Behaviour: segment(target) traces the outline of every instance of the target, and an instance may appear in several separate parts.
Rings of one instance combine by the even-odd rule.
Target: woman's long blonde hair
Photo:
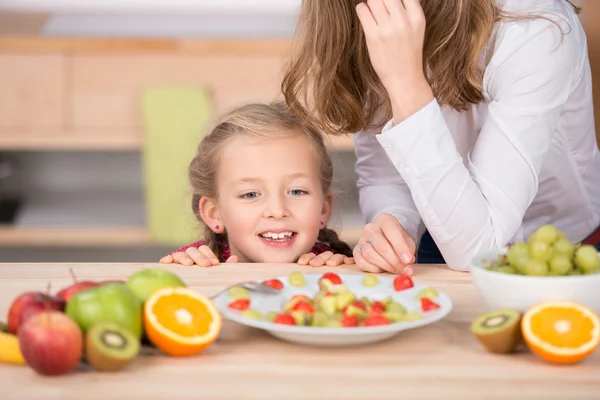
[[[361,0],[302,0],[297,34],[291,62],[285,73],[281,88],[284,96],[291,109],[303,124],[330,134],[354,133],[370,127],[380,127],[391,118],[391,109],[386,91],[371,64],[362,27],[354,9]],[[425,76],[432,78],[430,82],[437,100],[442,105],[447,105],[459,111],[465,110],[470,104],[477,104],[483,100],[483,68],[481,64],[481,55],[493,32],[496,22],[504,18],[520,18],[532,16],[510,16],[502,11],[493,0],[421,0],[426,22],[423,56]],[[380,119],[378,113],[383,106],[386,114]]]
[[[272,138],[280,140],[283,134],[295,134],[299,132],[305,135],[313,148],[316,158],[320,164],[320,181],[323,194],[328,195],[331,191],[333,180],[333,165],[331,157],[327,150],[322,134],[315,130],[302,126],[284,103],[262,104],[258,103],[244,105],[233,109],[221,118],[209,134],[205,136],[199,145],[197,153],[190,163],[188,172],[188,176],[192,191],[192,211],[204,228],[204,242],[222,262],[227,261],[221,258],[224,248],[228,243],[227,233],[217,234],[205,224],[200,215],[199,202],[202,196],[218,199],[217,183],[220,159],[224,147],[229,140],[240,135],[245,135],[267,140]],[[318,241],[325,243],[339,253],[352,257],[352,250],[348,244],[340,240],[336,232],[331,229],[325,227],[319,231]]]

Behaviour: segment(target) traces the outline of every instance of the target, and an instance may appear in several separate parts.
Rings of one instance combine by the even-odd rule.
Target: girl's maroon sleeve
[[[318,255],[325,252],[330,251],[334,254],[338,254],[339,253],[327,245],[323,243],[317,241],[310,251],[316,255]]]
[[[193,247],[197,248],[204,244],[204,240],[199,240],[201,241],[198,241],[180,248],[176,250],[169,254],[173,254],[177,252],[183,252],[187,249]]]

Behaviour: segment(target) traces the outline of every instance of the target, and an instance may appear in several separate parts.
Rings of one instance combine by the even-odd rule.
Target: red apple
[[[66,303],[63,299],[40,292],[25,292],[16,298],[10,306],[8,316],[8,331],[13,334],[17,334],[20,326],[30,317],[43,311],[51,311],[49,310],[63,311]]]
[[[98,285],[98,283],[93,281],[79,281],[69,286],[64,288],[58,292],[57,292],[56,296],[62,299],[67,302],[74,295],[79,292],[89,288],[94,287]]]
[[[31,317],[20,327],[18,335],[20,350],[27,364],[40,374],[45,375],[57,375],[69,373],[76,368],[82,356],[83,350],[83,334],[78,325],[64,313],[57,311],[45,311]]]

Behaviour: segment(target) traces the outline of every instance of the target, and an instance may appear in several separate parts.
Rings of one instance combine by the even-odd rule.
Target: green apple
[[[187,285],[175,274],[166,270],[158,268],[148,268],[136,272],[130,276],[126,283],[130,290],[144,303],[152,293],[159,289],[167,287],[184,287]]]
[[[95,323],[100,322],[114,322],[131,331],[137,337],[141,339],[143,332],[143,304],[126,285],[118,283],[108,283],[82,291],[71,297],[66,306],[65,313],[75,321],[80,327],[84,333]]]

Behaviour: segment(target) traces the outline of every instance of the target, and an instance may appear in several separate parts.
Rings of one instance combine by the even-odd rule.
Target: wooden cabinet
[[[0,37],[0,151],[8,152],[25,150],[37,153],[52,151],[56,158],[62,157],[60,152],[70,153],[83,151],[137,154],[143,148],[142,93],[147,87],[201,87],[210,91],[212,112],[215,116],[234,106],[249,102],[268,102],[278,97],[281,74],[290,45],[288,41],[270,40],[160,40],[16,38]],[[109,190],[95,188],[96,175],[92,174],[86,179],[78,177],[82,193],[64,193],[57,187],[45,203],[35,194],[36,201],[28,201],[18,224],[0,226],[0,246],[134,246],[154,244],[152,236],[138,214],[110,215],[109,222],[96,210],[142,208],[144,199],[138,164],[131,194],[122,197],[129,203],[115,205],[116,200]],[[351,243],[355,241],[362,228],[358,207],[354,205],[342,211],[343,227],[341,237]],[[351,152],[354,144],[349,136],[329,141],[332,151]],[[74,170],[98,167],[84,165],[79,161],[60,161],[63,166],[70,162]],[[87,216],[73,225],[75,215]],[[93,202],[78,200],[87,196],[94,198]],[[97,214],[96,220],[90,214]]]
[[[65,56],[61,54],[21,54],[20,53],[0,53],[0,135],[19,135],[34,132],[38,129],[56,131],[64,126],[66,91],[65,68]]]

